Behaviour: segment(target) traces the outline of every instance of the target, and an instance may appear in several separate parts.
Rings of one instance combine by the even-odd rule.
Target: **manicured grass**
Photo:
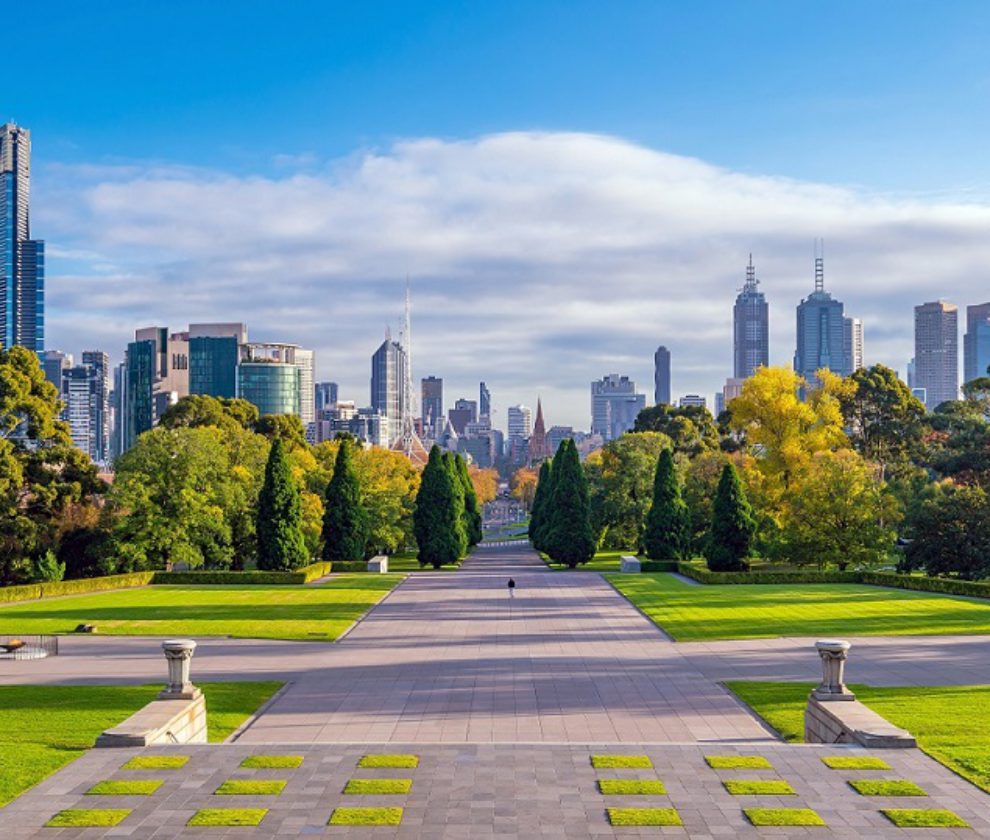
[[[370,575],[353,574],[337,576],[318,586],[156,586],[42,600],[0,607],[0,634],[69,634],[79,623],[94,624],[100,634],[114,635],[189,636],[215,636],[330,641],[338,637],[403,578],[399,575]]]
[[[403,812],[402,807],[381,807],[379,808],[336,808],[330,818],[328,825],[400,825]]]
[[[228,779],[215,790],[215,795],[280,795],[287,784],[287,780]]]
[[[229,809],[225,808],[209,808],[197,811],[186,824],[190,826],[256,826],[260,824],[269,810],[262,808]]]
[[[921,749],[932,757],[985,791],[990,792],[990,728],[985,724],[990,717],[990,685],[921,687],[871,687],[853,684],[852,689],[862,702],[895,725],[905,729],[915,736]],[[813,683],[798,683],[729,682],[728,687],[750,706],[788,741],[803,740],[803,710]]]
[[[940,809],[881,809],[881,813],[895,825],[904,828],[970,828],[969,824],[952,811]]]
[[[851,584],[721,585],[691,586],[668,574],[608,575],[610,582],[666,632],[678,641],[757,638],[785,636],[824,636],[990,634],[990,604],[937,594]]]
[[[591,763],[593,767],[600,769],[633,768],[652,768],[653,766],[651,759],[645,755],[601,754],[591,756]]]
[[[721,756],[715,755],[705,756],[706,763],[713,769],[772,769],[772,764],[765,758],[761,756],[749,756],[727,755]]]
[[[299,767],[303,762],[303,757],[296,755],[255,755],[244,759],[240,765],[241,768],[254,769],[264,769],[268,768],[277,769],[293,769]]]
[[[360,778],[348,780],[343,791],[344,794],[361,795],[381,794],[388,795],[408,794],[412,786],[412,779],[375,779]]]
[[[121,769],[128,770],[171,770],[183,768],[189,762],[189,756],[181,755],[145,755],[134,757],[124,764]]]
[[[419,767],[419,757],[411,754],[369,754],[362,757],[358,763],[358,767],[365,768],[387,768],[406,769]]]
[[[160,780],[106,780],[97,783],[86,791],[86,795],[135,795],[146,796],[154,794],[164,783]]]
[[[808,809],[774,808],[747,808],[742,810],[748,820],[755,826],[824,826],[825,822],[814,810]]]
[[[584,571],[609,572],[619,573],[621,562],[620,558],[625,555],[637,556],[636,550],[611,550],[599,551],[588,563],[577,566],[575,570]],[[566,565],[551,563],[544,558],[544,562],[553,570],[560,571],[570,571]]]
[[[406,552],[389,555],[389,573],[402,573],[424,571],[439,571],[454,572],[459,569],[460,564],[442,566],[439,570],[434,570],[432,565],[421,566],[418,561],[417,554],[414,550],[413,552]]]
[[[927,796],[927,792],[917,784],[907,780],[881,780],[868,779],[864,780],[851,780],[847,784],[859,794],[865,796]]]
[[[887,762],[879,758],[867,756],[829,756],[821,759],[824,764],[831,769],[838,770],[891,770],[892,768]]]
[[[781,780],[726,780],[722,784],[730,795],[796,795],[796,791],[788,782]]]
[[[161,684],[138,686],[0,686],[0,707],[3,726],[0,730],[0,807],[93,747],[97,735],[121,722],[154,698],[161,689]],[[208,732],[211,741],[222,741],[282,685],[278,682],[246,682],[242,683],[200,683],[206,697]],[[150,755],[137,758],[158,758]]]
[[[45,825],[49,827],[109,827],[118,825],[130,814],[132,809],[68,809],[60,812],[50,819]]]
[[[604,795],[662,795],[666,793],[665,787],[661,781],[657,780],[602,779],[597,782],[600,792]]]
[[[682,821],[675,808],[608,808],[607,813],[610,824],[614,826],[682,826]]]

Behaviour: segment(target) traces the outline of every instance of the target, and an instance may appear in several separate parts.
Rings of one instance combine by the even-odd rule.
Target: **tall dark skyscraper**
[[[659,346],[654,355],[655,365],[655,404],[671,404],[671,356],[669,350],[664,346]]]
[[[794,370],[810,384],[817,384],[816,371],[825,368],[844,376],[852,373],[850,361],[846,356],[845,347],[846,330],[843,303],[834,299],[824,289],[823,256],[815,256],[815,287],[813,292],[797,306],[797,344],[794,360]]]
[[[956,306],[940,300],[915,306],[915,364],[914,387],[925,390],[924,401],[929,410],[934,410],[943,402],[957,400],[959,395],[958,368],[958,310]]]
[[[758,290],[759,281],[755,275],[755,269],[751,255],[746,271],[746,280],[742,290],[737,296],[733,311],[734,335],[734,379],[745,379],[751,376],[758,366],[769,366],[769,309],[764,294]]]
[[[990,365],[990,303],[966,306],[966,332],[964,338],[964,383],[974,379],[987,376]]]
[[[479,418],[491,418],[491,395],[486,383],[482,381],[479,388]]]
[[[30,195],[30,132],[11,123],[0,126],[0,346],[9,347],[18,344],[40,353],[44,350],[44,241],[30,239],[29,199]]]
[[[442,431],[445,423],[443,403],[443,379],[435,376],[431,376],[421,379],[421,406],[423,427],[429,437],[436,439]]]

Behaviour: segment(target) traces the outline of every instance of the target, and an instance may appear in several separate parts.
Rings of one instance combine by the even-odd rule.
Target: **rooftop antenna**
[[[824,240],[816,238],[815,241],[815,292],[824,292]]]
[[[400,445],[402,451],[412,460],[415,453],[419,450],[423,450],[422,444],[419,440],[415,429],[416,397],[413,386],[412,365],[411,326],[411,294],[409,277],[407,273],[405,297],[405,311],[404,328],[401,342],[405,356],[405,373],[403,386],[405,393],[402,409]]]
[[[746,279],[743,291],[752,293],[757,291],[759,281],[755,276],[755,267],[753,263],[752,253],[749,254],[749,262],[746,269]]]

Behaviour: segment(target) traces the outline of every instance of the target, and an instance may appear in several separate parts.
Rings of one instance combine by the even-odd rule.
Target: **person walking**
[[[514,590],[516,586],[516,583],[513,578],[509,578],[507,585],[510,599],[514,597]]]

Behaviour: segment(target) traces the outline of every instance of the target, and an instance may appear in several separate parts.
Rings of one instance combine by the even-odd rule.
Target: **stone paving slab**
[[[821,764],[822,755],[867,755],[859,748],[767,744],[729,745],[441,745],[387,744],[204,746],[92,751],[0,811],[3,840],[81,840],[122,837],[144,840],[229,837],[274,838],[292,837],[389,838],[428,840],[555,838],[590,840],[615,837],[672,836],[695,838],[834,837],[845,838],[990,837],[990,798],[917,750],[881,751],[893,771],[834,771]],[[969,822],[973,830],[899,830],[879,813],[882,807],[950,808]],[[826,828],[754,829],[743,816],[743,807],[797,807],[814,809],[828,823]],[[53,829],[42,825],[61,808],[134,808],[134,812],[115,828]],[[196,810],[208,807],[265,807],[271,810],[258,828],[189,828],[185,824]],[[680,813],[684,828],[621,828],[608,825],[606,807],[673,807]],[[338,806],[399,806],[405,810],[400,826],[367,828],[327,826],[330,813]],[[852,778],[904,778],[918,783],[931,795],[924,799],[862,797],[845,785]],[[88,797],[83,794],[94,782],[112,778],[163,778],[164,785],[153,796]],[[660,779],[668,789],[665,796],[602,796],[595,786],[598,778]],[[797,796],[731,796],[722,788],[723,779],[785,779],[797,790]],[[288,779],[281,796],[215,796],[211,792],[229,778]],[[408,795],[347,796],[341,792],[350,778],[412,778],[413,786]],[[181,771],[124,771],[120,766],[138,754],[188,754],[192,760]],[[410,752],[421,758],[415,769],[367,769],[356,766],[363,753]],[[712,770],[703,759],[709,755],[762,755],[774,765],[772,770]],[[647,754],[653,761],[653,769],[593,769],[589,756],[599,753]],[[297,769],[244,770],[238,766],[250,754],[303,754],[303,764]]]

